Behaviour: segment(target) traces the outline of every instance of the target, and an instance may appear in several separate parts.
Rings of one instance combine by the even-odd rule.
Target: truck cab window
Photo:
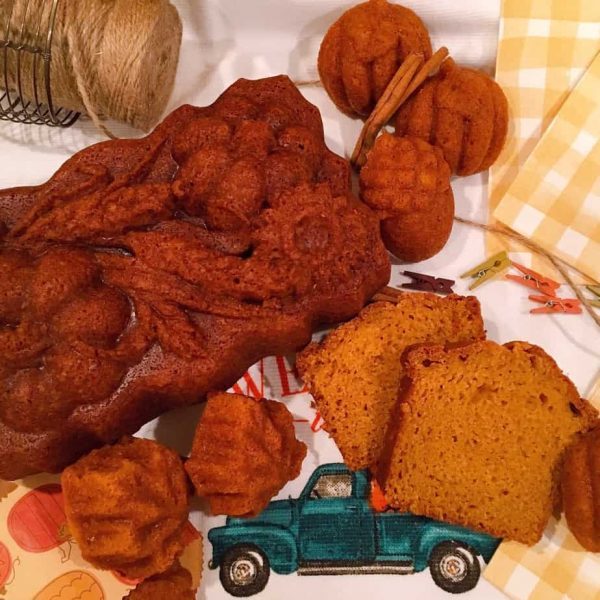
[[[352,475],[348,473],[339,473],[337,474],[324,474],[317,480],[308,497],[312,499],[335,498],[343,498],[352,496]]]

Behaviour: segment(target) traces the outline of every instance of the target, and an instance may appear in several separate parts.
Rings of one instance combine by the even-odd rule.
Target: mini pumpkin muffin
[[[238,394],[215,393],[210,395],[197,428],[190,457],[186,463],[185,468],[199,495],[207,499],[212,513],[236,516],[253,516],[260,513],[285,484],[298,476],[307,450],[305,445],[296,439],[291,414],[283,403],[264,399],[257,399]]]
[[[149,577],[167,570],[181,553],[185,544],[183,533],[189,510],[189,488],[182,462],[176,453],[152,440],[124,437],[119,443],[92,451],[63,472],[61,480],[69,529],[80,548],[84,559],[97,568],[115,570],[132,579]]]
[[[360,188],[362,201],[376,211],[381,220],[381,235],[387,249],[400,259],[407,262],[417,262],[433,256],[443,248],[451,232],[454,213],[454,203],[452,189],[450,185],[450,169],[443,157],[441,150],[416,137],[395,137],[385,132],[378,138],[367,156],[367,161],[360,173]]]
[[[600,552],[600,423],[595,429],[585,434],[568,449],[562,472],[562,492],[563,504],[568,526],[573,534],[584,548],[592,552]]]
[[[346,11],[329,29],[322,42],[318,58],[318,68],[321,80],[330,97],[339,109],[350,116],[368,116],[399,67],[410,53],[421,53],[426,60],[432,52],[428,31],[419,17],[410,9],[382,0],[369,0]]]
[[[172,567],[166,572],[156,575],[141,582],[122,599],[124,600],[195,600],[196,596],[195,590],[192,589],[193,584],[191,574],[176,561]]]
[[[395,119],[396,135],[403,136],[408,135],[418,137],[440,148],[453,173],[463,176],[486,170],[494,163],[501,151],[507,135],[508,119],[508,104],[502,88],[486,74],[480,71],[459,66],[451,59],[447,59],[440,68],[437,74],[429,79],[398,111]]]

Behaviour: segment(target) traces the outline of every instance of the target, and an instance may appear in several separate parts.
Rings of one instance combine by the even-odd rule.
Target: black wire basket
[[[31,0],[0,0],[0,83],[0,119],[19,123],[47,125],[57,127],[68,127],[78,119],[80,112],[54,106],[52,98],[51,77],[52,43],[58,8],[60,0],[45,0],[31,3]]]

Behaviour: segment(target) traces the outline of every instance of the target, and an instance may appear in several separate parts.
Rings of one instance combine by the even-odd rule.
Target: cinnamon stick
[[[394,303],[394,304],[398,302],[398,297],[394,296],[389,296],[382,293],[376,293],[370,300],[370,302],[385,302]]]
[[[386,302],[397,303],[400,297],[405,293],[395,288],[389,286],[385,286],[371,298],[371,302]]]
[[[424,64],[411,81],[403,97],[401,98],[399,103],[394,112],[423,84],[425,80],[436,72],[449,54],[447,47],[442,47],[435,52]]]
[[[386,286],[379,291],[388,295],[392,295],[398,297],[403,295],[407,292],[404,292],[396,288],[390,286]]]
[[[417,70],[421,66],[423,59],[421,55],[411,53],[403,62],[383,93],[372,112],[364,124],[352,154],[351,161],[353,165],[362,166],[366,159],[366,152],[372,145],[379,131],[388,120],[392,113],[388,115],[389,107],[398,101],[404,94]]]
[[[448,55],[447,47],[442,47],[431,56],[424,64],[421,55],[411,54],[404,61],[388,85],[362,129],[351,157],[351,162],[354,167],[362,167],[366,161],[366,155],[374,143],[376,138],[380,131],[398,109],[416,90],[431,75],[436,72],[439,67]]]

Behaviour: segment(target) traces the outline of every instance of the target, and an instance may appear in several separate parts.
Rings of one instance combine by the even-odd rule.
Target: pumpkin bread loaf
[[[253,81],[240,79],[208,107],[181,106],[146,138],[112,140],[93,145],[75,154],[42,186],[0,190],[0,478],[16,479],[42,471],[58,472],[95,447],[112,443],[168,410],[202,401],[210,390],[229,388],[261,357],[292,352],[308,343],[315,328],[354,317],[370,297],[390,280],[390,260],[379,234],[379,220],[351,193],[349,163],[326,148],[322,121],[317,107],[307,102],[288,77],[280,76]]]
[[[419,343],[465,343],[485,338],[479,303],[476,298],[453,295],[444,298],[424,293],[408,293],[401,296],[397,304],[387,303],[375,303],[362,310],[358,317],[336,329],[321,344],[313,343],[298,355],[297,368],[315,399],[319,410],[347,465],[353,469],[362,469],[371,465],[379,458],[391,410],[396,402],[398,386],[403,374],[400,358],[408,346]]]
[[[490,341],[481,341],[462,347],[448,349],[441,346],[420,347],[407,352],[403,361],[406,374],[387,439],[386,450],[378,466],[376,476],[390,505],[398,509],[484,531],[492,535],[531,544],[538,542],[559,498],[559,471],[565,450],[579,433],[588,430],[597,413],[592,406],[580,397],[574,385],[541,348],[522,342],[513,342],[503,346]]]
[[[568,525],[574,535],[584,548],[592,552],[600,552],[600,423],[593,430],[583,436],[568,449],[562,474],[562,491],[563,505]]]
[[[271,400],[253,398],[238,394],[224,393],[209,394],[208,401],[197,428],[190,457],[186,463],[185,468],[196,489],[198,495],[207,499],[212,513],[236,516],[253,516],[261,512],[286,483],[298,476],[307,451],[305,444],[296,440],[292,416],[283,403]]]

